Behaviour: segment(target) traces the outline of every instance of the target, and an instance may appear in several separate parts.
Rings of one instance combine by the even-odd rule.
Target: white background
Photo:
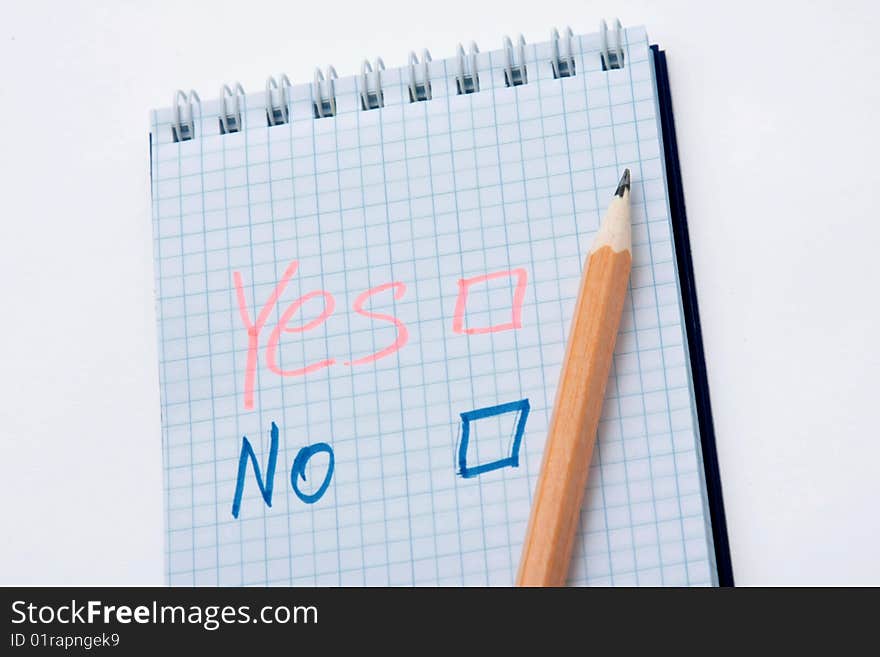
[[[880,148],[880,5],[867,2],[738,3],[725,9],[708,2],[462,1],[282,2],[64,2],[6,4],[0,31],[0,454],[4,525],[0,551],[0,584],[161,584],[163,575],[162,479],[150,216],[148,110],[170,104],[173,89],[193,87],[210,99],[224,82],[240,80],[248,91],[260,90],[267,75],[285,72],[296,82],[310,81],[314,65],[334,63],[342,75],[358,71],[362,58],[381,55],[389,66],[404,65],[408,50],[426,47],[438,58],[452,55],[457,42],[474,40],[485,50],[499,47],[502,34],[523,32],[529,42],[547,39],[551,27],[570,24],[576,33],[595,32],[599,18],[620,16],[625,25],[643,24],[668,55],[735,576],[738,584],[880,584],[880,431],[877,412],[880,401],[880,170],[876,164]]]

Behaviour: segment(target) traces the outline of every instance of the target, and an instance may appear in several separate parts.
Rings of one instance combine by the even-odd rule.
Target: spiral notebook
[[[573,585],[726,585],[732,581],[664,56],[642,29],[603,25],[597,34],[552,31],[550,40],[535,44],[504,38],[495,51],[460,46],[447,60],[413,53],[402,68],[365,61],[357,75],[341,77],[330,67],[302,85],[277,75],[255,94],[227,84],[214,100],[178,91],[172,107],[153,111],[150,138],[163,449],[167,583],[174,585],[511,585],[514,580],[586,250],[624,167],[633,170],[633,269],[568,582]]]

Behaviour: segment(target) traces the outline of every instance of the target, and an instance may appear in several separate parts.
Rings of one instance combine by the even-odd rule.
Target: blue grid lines
[[[167,574],[169,584],[270,585],[509,585],[515,574],[584,258],[622,167],[633,169],[633,273],[608,388],[570,575],[570,584],[713,584],[712,551],[668,208],[652,67],[643,30],[626,31],[626,67],[602,73],[592,37],[574,39],[576,76],[552,80],[543,43],[527,49],[529,84],[505,88],[498,51],[482,54],[481,91],[459,97],[447,60],[434,62],[431,101],[352,113],[340,99],[340,116],[318,120],[295,117],[283,128],[260,123],[260,96],[245,98],[243,131],[219,137],[199,116],[195,140],[170,144],[165,113],[152,115],[153,220],[161,387]],[[463,335],[452,328],[459,280],[519,268],[528,272],[520,329]],[[463,413],[530,399],[515,464],[502,461],[472,477],[460,476],[456,446]],[[229,514],[242,438],[247,435],[261,464],[266,463],[268,427],[279,426],[280,446],[272,507],[266,505],[253,480],[246,481],[238,520]],[[289,487],[291,460],[300,448],[323,441],[332,446],[336,465],[325,496],[307,505]],[[468,296],[468,323],[493,327],[511,318],[511,295],[484,284]],[[510,423],[486,416],[469,440],[473,463],[494,463],[495,446],[510,438]],[[242,275],[247,314],[255,321],[282,274],[296,260],[298,268],[257,329],[255,356],[233,283],[233,271]],[[312,326],[321,302],[303,304],[291,319],[284,310],[315,290],[334,299],[332,311]],[[405,79],[391,73],[387,98],[405,98]],[[399,336],[401,324],[410,337],[396,352],[370,360]],[[253,366],[254,408],[243,406],[247,374]],[[310,462],[304,487],[320,485],[324,471]],[[301,376],[288,373],[324,358],[335,363]],[[373,294],[357,309],[355,299],[390,283],[406,285]],[[271,333],[275,346],[275,372],[266,359]]]

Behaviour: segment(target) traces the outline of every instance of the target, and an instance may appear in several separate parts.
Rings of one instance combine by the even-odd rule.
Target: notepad
[[[657,59],[643,28],[617,28],[586,35],[554,32],[543,44],[506,39],[493,51],[461,48],[447,60],[414,53],[401,68],[366,62],[358,75],[338,77],[332,68],[299,85],[277,76],[256,94],[229,84],[216,100],[181,91],[170,108],[153,111],[150,137],[166,531],[166,578],[170,585],[510,585],[514,582],[584,259],[623,168],[632,170],[633,267],[569,578],[571,585],[712,585],[722,583],[718,537],[723,528],[704,442],[711,431],[700,411],[705,385],[692,361],[694,342],[673,213]]]

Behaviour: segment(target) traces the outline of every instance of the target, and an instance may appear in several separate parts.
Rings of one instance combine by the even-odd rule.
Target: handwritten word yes
[[[337,362],[335,358],[326,358],[296,369],[284,370],[278,365],[277,358],[278,347],[283,333],[302,333],[317,328],[333,314],[336,304],[334,296],[326,290],[316,290],[299,297],[290,303],[280,316],[276,325],[271,329],[265,350],[266,365],[271,372],[284,377],[297,377],[329,367]],[[294,260],[288,266],[254,320],[248,311],[241,272],[235,271],[233,275],[240,315],[248,334],[248,350],[245,374],[244,407],[248,411],[254,408],[254,390],[260,346],[260,337],[277,302],[298,269],[298,261]],[[363,307],[372,296],[391,290],[395,300],[400,300],[406,292],[406,285],[401,282],[391,282],[364,291],[354,300],[353,308],[356,313],[368,318],[393,324],[397,330],[396,339],[388,346],[372,354],[342,363],[347,366],[363,365],[391,355],[403,347],[409,339],[409,331],[403,322],[390,315],[368,311]],[[288,326],[289,322],[305,303],[319,297],[323,299],[323,309],[317,317],[300,326]]]
[[[465,336],[477,336],[522,328],[522,308],[525,296],[528,277],[526,269],[515,268],[458,280],[458,293],[452,320],[452,333]],[[270,328],[265,346],[265,364],[270,371],[282,377],[300,377],[337,364],[336,358],[327,357],[294,369],[282,369],[278,362],[278,349],[283,334],[303,334],[318,327],[332,315],[336,308],[336,300],[332,293],[324,290],[313,290],[292,301],[281,313],[276,324]],[[244,390],[244,408],[251,411],[254,407],[255,381],[260,352],[261,336],[279,299],[298,270],[298,261],[294,260],[288,266],[254,319],[249,312],[241,272],[233,272],[239,312],[248,336],[248,346]],[[352,305],[354,312],[371,320],[393,325],[396,330],[396,337],[390,344],[371,354],[341,362],[343,366],[356,367],[390,356],[404,347],[409,340],[409,331],[405,323],[395,316],[367,310],[365,306],[373,296],[391,292],[393,299],[399,302],[408,290],[404,282],[389,282],[369,289],[358,295]],[[500,285],[512,288],[509,320],[487,325],[472,325],[466,321],[467,309],[472,289],[484,287],[484,292],[491,292],[487,285],[496,281]],[[324,307],[318,315],[300,326],[291,326],[290,322],[307,302],[321,298]]]

